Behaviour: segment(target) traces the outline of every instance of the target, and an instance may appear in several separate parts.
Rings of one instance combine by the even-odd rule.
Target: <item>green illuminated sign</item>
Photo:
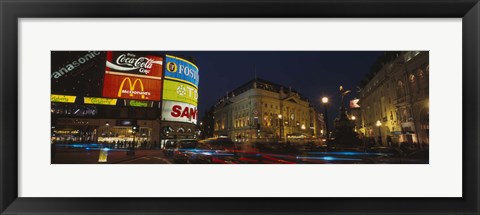
[[[130,100],[129,103],[130,106],[139,107],[148,107],[148,102],[146,101],[140,101],[134,100]]]

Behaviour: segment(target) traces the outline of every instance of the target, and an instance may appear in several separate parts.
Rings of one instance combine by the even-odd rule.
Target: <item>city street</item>
[[[135,150],[135,156],[126,155],[127,151],[123,149],[112,149],[107,152],[108,155],[105,162],[99,162],[99,159],[101,150],[97,149],[65,149],[57,149],[55,156],[52,160],[52,164],[100,164],[102,163],[111,164],[166,164],[171,163],[171,161],[165,158],[164,153],[160,150]]]
[[[376,164],[381,163],[385,164],[389,163],[394,164],[428,164],[428,149],[403,149],[392,147],[370,147],[367,151],[363,151],[359,148],[350,150],[333,150],[327,151],[322,147],[307,147],[304,145],[288,145],[280,143],[274,144],[259,144],[254,147],[250,145],[243,145],[236,147],[238,150],[205,150],[197,148],[170,151],[155,149],[148,150],[140,149],[135,149],[135,155],[127,155],[128,150],[124,149],[94,148],[87,147],[81,148],[72,148],[58,147],[55,153],[52,164],[173,164],[178,163],[183,164],[188,163],[195,164]]]

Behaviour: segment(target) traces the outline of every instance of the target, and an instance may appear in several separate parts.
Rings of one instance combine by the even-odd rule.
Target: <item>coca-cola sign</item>
[[[149,55],[134,52],[130,52],[109,51],[107,54],[106,69],[107,73],[121,73],[141,75],[157,77],[162,77],[163,58],[159,56]]]

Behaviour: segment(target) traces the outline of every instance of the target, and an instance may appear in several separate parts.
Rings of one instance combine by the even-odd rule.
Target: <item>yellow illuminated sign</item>
[[[198,100],[198,89],[192,85],[180,82],[168,80],[164,80],[163,95],[163,99],[173,101],[183,102],[191,104],[197,106]]]
[[[76,96],[61,95],[57,95],[53,94],[51,96],[51,101],[54,102],[72,103],[74,103],[76,99]]]
[[[124,85],[127,80],[129,84],[130,96],[133,97],[133,93],[137,82],[140,84],[141,92],[144,92],[144,86],[141,80],[136,78],[132,85],[132,83],[131,79],[129,77],[125,77],[127,78],[124,78],[119,88],[117,97],[121,97]],[[141,94],[141,98],[144,99],[145,97],[145,95],[143,94]]]
[[[55,133],[58,134],[79,134],[79,130],[55,130]]]
[[[84,97],[84,103],[86,104],[90,104],[107,105],[116,105],[117,101],[117,99],[102,98],[88,97]]]
[[[100,163],[104,163],[107,162],[108,156],[108,150],[102,149],[101,151],[100,149],[99,156],[98,162]]]

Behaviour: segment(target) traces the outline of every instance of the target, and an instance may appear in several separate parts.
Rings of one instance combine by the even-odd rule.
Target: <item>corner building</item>
[[[374,139],[384,145],[403,143],[406,142],[416,144],[429,144],[429,51],[408,51],[406,52],[400,52],[393,60],[384,63],[382,67],[362,89],[360,93],[361,121],[357,127],[361,127],[361,131],[367,138]]]
[[[156,51],[52,51],[51,56],[51,139],[52,143],[92,143],[96,142],[105,143],[129,142],[135,140],[137,147],[157,148],[170,139],[196,138],[197,107],[199,78],[197,66],[188,60]],[[132,129],[132,125],[138,125],[139,131],[134,133]]]
[[[253,142],[296,141],[314,140],[319,137],[323,119],[311,104],[308,99],[292,89],[261,79],[254,79],[237,88],[219,100],[214,107],[214,137],[226,136],[238,142]]]

